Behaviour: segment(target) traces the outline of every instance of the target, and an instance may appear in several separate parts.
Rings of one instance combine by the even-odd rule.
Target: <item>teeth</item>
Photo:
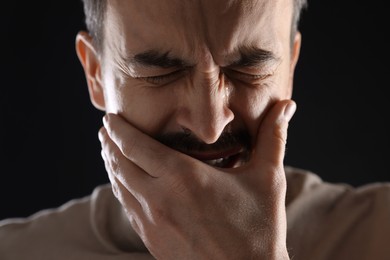
[[[230,157],[224,157],[226,158],[221,158],[212,160],[208,160],[204,161],[206,163],[212,166],[222,166],[222,164]]]

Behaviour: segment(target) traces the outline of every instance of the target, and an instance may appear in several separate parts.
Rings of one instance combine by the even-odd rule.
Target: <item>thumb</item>
[[[285,147],[287,140],[287,134],[288,124],[296,110],[296,103],[292,100],[284,100],[276,102],[268,112],[265,117],[259,128],[253,158],[255,162],[254,163],[263,166],[261,167],[268,166],[273,168],[282,166],[285,153]]]

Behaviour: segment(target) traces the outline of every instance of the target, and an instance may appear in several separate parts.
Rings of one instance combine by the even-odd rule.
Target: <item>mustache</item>
[[[251,141],[250,134],[245,130],[237,130],[233,132],[223,132],[215,143],[207,144],[200,140],[195,136],[190,133],[172,133],[162,134],[155,137],[156,140],[171,148],[181,152],[187,154],[199,152],[216,151],[220,151],[235,147],[240,146],[244,148],[249,151],[251,147]]]

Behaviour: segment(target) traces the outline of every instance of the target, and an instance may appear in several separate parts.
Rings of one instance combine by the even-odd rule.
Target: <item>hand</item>
[[[98,134],[102,144],[102,154],[114,193],[125,209],[131,224],[153,256],[158,259],[289,259],[286,247],[286,219],[285,204],[286,182],[283,164],[288,123],[295,111],[295,103],[289,99],[275,103],[264,119],[259,130],[255,148],[249,162],[243,166],[231,169],[223,169],[215,168],[161,144],[149,136],[144,134],[129,124],[119,116],[111,114],[105,115],[104,126]],[[291,109],[286,108],[289,103]]]

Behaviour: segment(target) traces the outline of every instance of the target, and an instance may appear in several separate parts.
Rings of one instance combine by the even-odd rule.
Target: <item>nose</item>
[[[185,98],[181,101],[182,103],[177,119],[180,126],[190,132],[203,142],[209,144],[216,142],[226,127],[234,118],[234,114],[229,107],[229,102],[230,94],[228,88],[225,84],[223,77],[219,72],[215,71],[214,72],[204,73],[200,73],[194,77],[191,88],[186,90]]]

